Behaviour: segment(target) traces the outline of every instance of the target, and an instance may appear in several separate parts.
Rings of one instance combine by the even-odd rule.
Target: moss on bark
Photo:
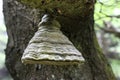
[[[47,12],[59,15],[70,16],[74,16],[72,17],[79,16],[83,16],[84,14],[85,4],[87,4],[87,1],[85,0],[18,0],[20,1],[24,4],[25,4],[33,8],[35,8],[39,9],[44,12],[46,12],[47,10]],[[87,8],[89,8],[88,6]]]

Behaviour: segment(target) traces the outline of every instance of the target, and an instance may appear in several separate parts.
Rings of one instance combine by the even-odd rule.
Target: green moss
[[[98,51],[100,52],[98,53],[102,53],[102,48],[99,46],[98,41],[96,35],[94,37],[94,43],[95,47],[97,50]]]
[[[97,51],[97,53],[96,53],[98,57],[104,68],[103,68],[106,74],[106,75],[109,79],[110,80],[115,80],[115,76],[114,75],[111,67],[108,62],[108,61],[104,55],[101,48],[100,47],[97,40],[96,35],[94,37],[94,44]]]
[[[84,6],[84,0],[58,0],[60,1],[56,0],[20,0],[21,2],[25,4],[34,8],[37,8],[43,10],[47,9],[48,10],[54,12],[58,12],[59,14],[66,15],[78,15],[82,14]]]

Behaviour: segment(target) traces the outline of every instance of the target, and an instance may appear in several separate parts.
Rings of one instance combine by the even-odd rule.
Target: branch
[[[114,28],[109,28],[107,27],[103,28],[98,25],[98,24],[95,24],[97,27],[107,33],[109,33],[115,35],[115,36],[120,38],[120,31],[119,31]]]
[[[107,17],[111,17],[111,18],[115,17],[116,18],[120,18],[120,15],[108,15],[104,13],[101,13]]]

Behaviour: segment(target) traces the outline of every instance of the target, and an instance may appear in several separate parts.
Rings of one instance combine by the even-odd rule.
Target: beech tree
[[[94,16],[93,18],[94,12],[94,8],[95,0],[75,0],[77,1],[71,0],[72,1],[66,0],[67,1],[57,0],[55,1],[49,0],[3,0],[3,5],[4,9],[3,10],[5,19],[6,29],[7,27],[8,40],[7,47],[5,51],[6,53],[6,58],[5,63],[8,70],[14,80],[115,80],[115,77],[110,66],[101,49],[98,44],[94,29]],[[28,64],[26,65],[21,62],[21,58],[24,51],[29,41],[37,30],[38,28],[36,24],[38,24],[41,19],[41,18],[45,12],[49,12],[56,16],[56,19],[60,22],[61,26],[61,30],[73,43],[80,51],[82,54],[85,60],[84,62],[80,63],[77,65],[62,66],[54,65],[43,65],[35,66],[38,64]],[[64,3],[68,2],[68,4]],[[53,7],[48,7],[51,6]]]

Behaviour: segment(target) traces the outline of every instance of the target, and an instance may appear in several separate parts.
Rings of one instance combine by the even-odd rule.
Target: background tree
[[[113,70],[115,74],[118,79],[119,80],[120,78],[119,79],[120,73],[119,75],[120,70],[119,68],[120,64],[119,66],[120,62],[120,43],[119,39],[120,41],[119,35],[120,37],[120,18],[119,20],[120,16],[120,5],[117,4],[120,4],[120,0],[98,0],[97,5],[96,3],[95,13],[94,18],[95,16],[95,28],[98,38],[100,44],[103,51],[103,52],[109,60],[110,64],[111,63]]]
[[[6,65],[10,73],[14,80],[115,80],[115,78],[112,72],[111,68],[108,63],[99,46],[96,37],[93,25],[94,25],[94,21],[93,17],[94,11],[94,5],[95,1],[93,0],[82,0],[78,2],[79,6],[78,10],[74,11],[74,8],[73,10],[69,15],[66,13],[61,14],[61,12],[59,12],[59,9],[55,9],[54,12],[56,11],[57,15],[57,20],[61,23],[62,27],[61,29],[65,35],[69,37],[69,38],[74,44],[82,53],[86,61],[84,63],[80,63],[78,66],[72,65],[74,66],[56,66],[40,65],[39,68],[34,65],[25,65],[21,63],[21,57],[23,52],[29,41],[34,34],[38,27],[34,24],[41,20],[40,19],[43,13],[44,12],[39,9],[40,6],[37,1],[33,0],[29,1],[21,1],[26,4],[28,5],[26,6],[22,4],[16,0],[4,0],[4,13],[8,36],[8,40],[6,52]],[[42,3],[46,3],[44,2],[42,1]],[[77,2],[78,1],[74,2],[77,3]],[[53,6],[55,6],[54,3]]]

